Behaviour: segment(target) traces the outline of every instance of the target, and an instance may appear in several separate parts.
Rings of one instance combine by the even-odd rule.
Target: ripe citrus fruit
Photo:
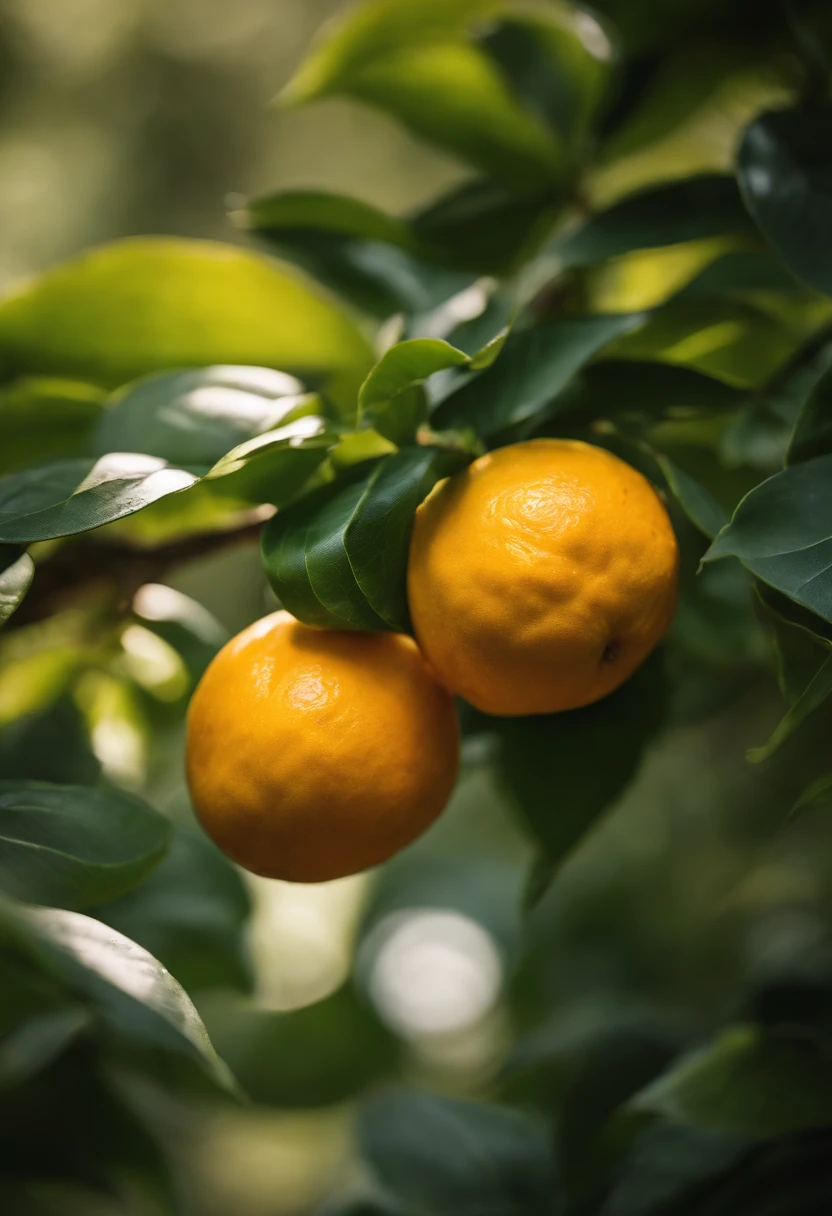
[[[560,711],[587,705],[611,693],[635,671],[663,636],[673,616],[677,599],[678,549],[672,526],[657,492],[640,473],[605,450],[578,441],[541,439],[500,448],[436,486],[417,512],[409,557],[408,596],[416,637],[429,663],[446,686],[486,713],[510,716]]]
[[[414,643],[402,635],[323,631],[305,626],[283,611],[258,621],[229,642],[213,660],[192,697],[187,725],[187,772],[195,810],[206,831],[229,857],[256,874],[302,882],[318,882],[354,873],[384,861],[419,835],[442,811],[455,783],[460,746],[453,699],[436,681]]]

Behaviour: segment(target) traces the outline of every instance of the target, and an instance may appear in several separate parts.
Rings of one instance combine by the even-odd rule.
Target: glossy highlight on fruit
[[[428,661],[447,687],[487,714],[515,716],[553,712],[585,706],[615,691],[641,664],[667,631],[677,603],[678,547],[669,517],[655,489],[640,473],[604,449],[573,440],[539,439],[498,449],[434,488],[417,513],[409,557],[408,596],[416,637]]]
[[[443,810],[455,783],[460,748],[453,698],[438,684],[413,641],[403,635],[336,632],[307,627],[283,611],[261,619],[229,642],[213,660],[192,698],[187,726],[187,774],[195,811],[207,833],[229,857],[255,874],[301,882],[319,882],[352,874],[381,863],[417,838]]]

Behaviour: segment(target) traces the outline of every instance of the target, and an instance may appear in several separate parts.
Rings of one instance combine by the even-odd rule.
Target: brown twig
[[[85,535],[68,541],[38,564],[32,587],[20,606],[5,626],[5,631],[44,620],[55,613],[79,602],[109,601],[116,612],[127,612],[139,587],[146,583],[159,581],[172,569],[184,563],[242,544],[257,541],[263,524],[262,516],[253,520],[249,517],[239,528],[201,533],[148,549],[124,540],[104,540]]]

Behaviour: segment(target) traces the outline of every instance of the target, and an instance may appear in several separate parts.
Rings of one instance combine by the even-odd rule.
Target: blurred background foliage
[[[183,710],[195,681],[222,640],[273,606],[255,544],[243,544],[217,556],[185,562],[139,592],[128,619],[80,608],[11,632],[0,644],[0,777],[110,784],[143,794],[175,822],[174,846],[147,884],[96,909],[98,919],[148,948],[191,993],[220,1052],[254,1102],[248,1106],[206,1104],[189,1086],[165,1098],[131,1074],[98,1076],[70,1056],[52,1065],[63,1102],[51,1134],[73,1166],[66,1128],[111,1142],[116,1200],[45,1183],[20,1196],[21,1211],[99,1214],[153,1210],[145,1126],[160,1134],[189,1212],[203,1216],[279,1216],[306,1212],[362,1183],[353,1129],[354,1099],[368,1087],[392,1078],[458,1097],[507,1098],[537,1110],[576,1110],[576,1125],[559,1127],[567,1165],[580,1159],[603,1115],[590,1104],[642,1044],[644,1077],[621,1077],[624,1095],[641,1086],[677,1049],[749,1010],[785,1021],[804,990],[803,961],[829,957],[832,865],[824,800],[787,826],[785,819],[807,782],[828,770],[829,703],[765,767],[747,764],[745,750],[767,739],[783,710],[770,640],[731,564],[710,567],[686,596],[667,649],[671,693],[665,718],[627,792],[581,844],[523,925],[522,896],[533,849],[501,776],[494,736],[472,715],[466,722],[463,777],[447,814],[419,843],[381,872],[313,888],[241,878],[192,827],[181,766]],[[297,111],[270,106],[336,0],[0,0],[0,286],[92,245],[125,235],[166,233],[244,242],[227,217],[248,197],[290,187],[326,186],[402,214],[466,178],[467,170],[370,109],[336,97]],[[761,109],[782,99],[801,73],[771,4],[605,0],[595,6],[615,22],[630,56],[621,94],[626,114],[586,183],[589,203],[605,205],[642,184],[731,167],[740,129]],[[689,471],[719,439],[727,504],[780,461],[786,432],[775,403],[762,402],[729,425],[720,417],[669,430],[666,447]],[[662,301],[736,241],[710,238],[614,258],[590,274],[586,288],[593,308],[623,311]],[[754,335],[736,358],[760,380],[789,354],[776,337]],[[570,797],[588,776],[568,747],[550,763],[551,802]],[[817,321],[779,299],[764,300],[795,346]],[[618,737],[621,722],[601,720],[596,729],[613,767],[622,748],[638,756],[645,739]],[[602,1086],[578,1075],[575,1059],[591,1072],[593,1042],[609,1046]],[[678,519],[688,570],[705,549],[699,533]],[[811,670],[811,643],[793,633],[791,657]],[[123,1128],[106,1104],[114,1090],[134,1114]],[[570,1092],[590,1096],[582,1133],[579,1103],[564,1102]]]

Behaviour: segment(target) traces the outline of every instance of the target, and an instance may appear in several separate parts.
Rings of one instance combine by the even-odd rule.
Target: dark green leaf
[[[212,364],[244,365],[324,372],[367,366],[371,352],[353,321],[275,263],[234,246],[169,238],[140,238],[105,245],[46,272],[0,304],[0,363],[6,375],[52,375],[83,379],[115,387],[154,371]]]
[[[427,263],[416,256],[417,243],[407,224],[350,197],[311,191],[291,191],[253,201],[241,215],[243,225],[268,242],[275,251],[366,312],[383,317],[399,312],[426,313],[468,286],[471,277]]]
[[[283,93],[283,100],[294,105],[332,94],[346,94],[385,110],[426,141],[437,144],[516,189],[534,188],[557,179],[562,168],[559,141],[513,95],[500,71],[480,48],[465,41],[468,24],[497,7],[486,0],[400,0],[393,4],[386,1],[348,15],[339,26],[326,34]]]
[[[249,992],[253,978],[246,936],[252,904],[240,873],[200,831],[177,828],[166,856],[147,881],[124,897],[96,909],[96,917],[147,949],[190,993],[214,987]]]
[[[56,783],[81,785],[92,784],[98,780],[102,768],[92,750],[88,726],[75,702],[64,690],[64,684],[75,672],[74,664],[70,666],[59,674],[59,688],[49,690],[46,706],[16,717],[0,731],[0,778],[11,780],[38,780]]]
[[[684,1058],[634,1099],[635,1108],[656,1113],[673,1120],[725,1132],[761,1137],[782,1136],[832,1122],[832,1065],[805,1040],[770,1036],[750,1026],[738,1026],[725,1031],[709,1045]]]
[[[4,624],[12,615],[25,597],[34,578],[35,568],[33,560],[28,553],[21,553],[19,546],[0,545],[0,625]]]
[[[214,1051],[199,1015],[182,987],[147,951],[102,923],[74,911],[6,905],[3,909],[2,928],[3,939],[25,954],[40,971],[62,986],[70,997],[95,1011],[115,1040],[131,1048],[151,1050],[189,1065],[222,1090],[234,1089],[226,1069]]]
[[[320,404],[316,397],[301,397],[303,387],[297,379],[267,368],[241,367],[210,367],[205,369],[154,375],[126,387],[111,398],[94,431],[89,452],[99,457],[112,452],[138,452],[162,458],[172,464],[188,466],[212,466],[233,447],[306,414],[320,413]]]
[[[622,793],[637,771],[647,746],[663,721],[665,696],[662,657],[656,655],[614,694],[588,707],[569,712],[518,719],[494,719],[500,741],[497,771],[545,857],[559,864],[575,844]]]
[[[687,1216],[702,1211],[696,1201],[713,1191],[714,1184],[751,1154],[755,1142],[743,1136],[729,1135],[698,1127],[659,1123],[643,1130],[614,1181],[611,1192],[601,1210],[601,1216],[667,1216],[671,1213]],[[679,1209],[677,1203],[691,1201],[695,1207]]]
[[[797,815],[815,807],[832,805],[832,772],[819,778],[804,790],[792,808],[791,815]]]
[[[747,206],[766,238],[790,269],[802,279],[818,290],[832,296],[832,170],[827,153],[832,139],[832,106],[807,105],[801,108],[768,112],[760,117],[746,130],[738,155],[738,177]]]
[[[795,732],[803,723],[807,717],[818,709],[832,693],[832,653],[825,661],[802,694],[791,706],[776,728],[769,740],[764,746],[752,749],[748,753],[749,760],[756,763],[769,759]]]
[[[172,493],[177,493],[195,484],[198,478],[185,470],[170,467],[159,458],[135,454],[115,453],[97,460],[76,458],[51,462],[0,478],[0,541],[13,544],[24,544],[83,532],[125,517]]]
[[[668,487],[692,523],[709,539],[713,539],[728,522],[729,514],[709,490],[661,453],[655,452],[655,458],[666,479]]]
[[[0,1039],[0,1093],[13,1088],[28,1080],[57,1059],[78,1036],[90,1027],[91,1020],[85,1009],[71,1006],[65,1009],[46,1012],[28,1018]]]
[[[556,192],[533,193],[527,196],[519,195],[496,183],[484,178],[464,183],[414,215],[410,222],[415,236],[430,256],[445,265],[475,274],[503,274],[511,269],[539,244],[554,222],[561,208],[561,202]]]
[[[345,986],[321,1002],[290,1012],[269,1012],[234,1004],[208,1011],[208,1023],[213,1040],[247,1095],[257,1103],[292,1109],[327,1106],[345,1102],[394,1073],[401,1048],[374,1013],[371,1007],[359,998],[351,986]]]
[[[9,781],[0,783],[0,887],[12,896],[30,903],[81,909],[115,898],[143,882],[163,858],[170,835],[170,823],[139,798],[120,791],[36,783],[18,784]]]
[[[22,378],[0,390],[0,473],[5,473],[38,462],[61,457],[79,455],[83,452],[105,399],[105,393],[96,387],[77,382],[43,378]]]
[[[533,417],[553,400],[576,372],[595,355],[614,340],[643,322],[643,314],[623,314],[615,316],[598,316],[559,319],[510,335],[497,362],[490,368],[469,380],[439,404],[431,418],[435,429],[459,429],[471,426],[480,437],[487,438],[512,425]]]
[[[297,617],[309,624],[348,629],[406,629],[408,620],[405,581],[409,544],[415,510],[436,479],[446,471],[449,458],[459,468],[465,463],[465,456],[443,453],[438,448],[425,447],[404,450],[376,463],[362,479],[344,487],[337,484],[307,498],[292,509],[277,514],[263,530],[262,547],[265,570],[279,600]]]
[[[778,683],[784,698],[789,706],[793,706],[802,696],[825,662],[832,648],[832,638],[824,635],[830,632],[820,619],[764,584],[757,582],[756,591],[760,615],[770,629],[776,654]]]
[[[741,501],[730,523],[718,536],[704,559],[713,560],[730,555],[738,557],[748,569],[769,585],[828,621],[832,621],[832,456],[823,456],[789,468],[765,481]]]
[[[819,456],[832,454],[832,370],[827,370],[813,386],[798,417],[790,442],[787,458],[789,464],[795,464]]]
[[[744,207],[735,180],[729,176],[705,175],[649,187],[627,197],[554,240],[543,255],[557,262],[560,268],[589,265],[641,249],[662,247],[720,235],[754,233],[753,225]]]
[[[385,1189],[416,1211],[434,1216],[543,1216],[555,1210],[557,1201],[553,1159],[546,1130],[532,1120],[509,1109],[442,1098],[425,1093],[413,1092],[378,1099],[365,1110],[359,1128],[359,1141],[362,1154]]]
[[[468,355],[440,339],[418,338],[400,342],[391,347],[373,369],[361,387],[358,400],[359,416],[368,418],[379,433],[399,444],[413,443],[419,426],[427,418],[427,405],[420,386],[432,375],[449,368],[469,366],[471,362]]]
[[[481,38],[480,43],[496,61],[527,109],[558,133],[572,148],[584,136],[605,91],[612,57],[612,47],[602,27],[585,14],[556,9],[512,13],[510,5],[506,5],[506,18]]]
[[[803,284],[789,273],[776,258],[766,252],[738,251],[726,254],[712,262],[681,290],[680,296],[704,296],[769,292],[783,293],[787,295],[808,294]]]

